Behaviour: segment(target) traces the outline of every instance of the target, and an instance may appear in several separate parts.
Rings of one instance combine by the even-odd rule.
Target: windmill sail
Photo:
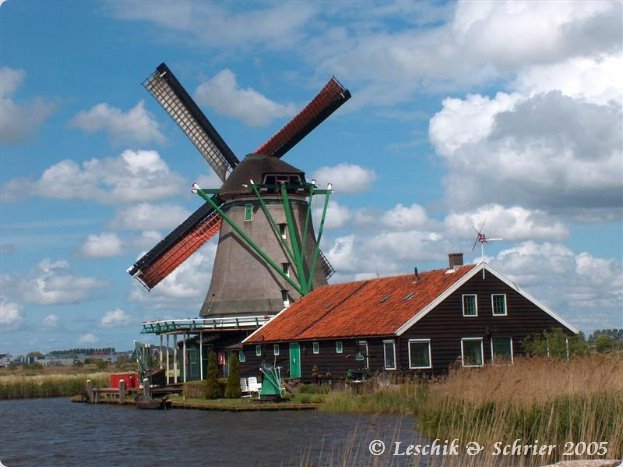
[[[128,273],[138,279],[146,288],[151,289],[167,276],[207,241],[220,231],[221,217],[206,203],[162,240],[153,248],[128,269]]]
[[[267,141],[255,150],[253,154],[260,154],[280,158],[336,110],[351,97],[350,92],[341,85],[337,79],[333,77],[309,104],[287,124],[278,132]]]
[[[227,178],[228,172],[238,164],[239,160],[176,78],[166,64],[162,63],[151,76],[146,79],[143,85],[154,97],[180,127],[210,165],[221,179],[223,181]]]

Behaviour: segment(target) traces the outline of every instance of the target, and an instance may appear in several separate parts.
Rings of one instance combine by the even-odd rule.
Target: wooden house
[[[521,289],[508,278],[484,262],[477,265],[462,265],[462,255],[453,254],[449,268],[398,276],[324,286],[310,293],[285,309],[244,340],[240,356],[242,373],[256,373],[261,363],[277,364],[282,367],[282,374],[287,377],[311,381],[329,377],[333,379],[385,371],[400,374],[438,375],[444,373],[454,364],[470,367],[512,363],[514,357],[523,352],[522,343],[526,337],[557,327],[569,334],[578,333],[577,329]]]

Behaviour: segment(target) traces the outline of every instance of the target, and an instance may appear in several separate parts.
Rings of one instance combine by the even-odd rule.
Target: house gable
[[[539,302],[526,292],[521,289],[513,282],[501,273],[497,271],[487,264],[483,262],[473,269],[432,301],[425,308],[414,315],[406,322],[395,331],[395,335],[401,336],[416,323],[424,318],[432,311],[469,281],[481,275],[491,274],[506,285],[532,303],[541,310],[559,323],[573,333],[578,334],[579,330],[567,322],[547,307]],[[466,290],[465,294],[471,293]]]

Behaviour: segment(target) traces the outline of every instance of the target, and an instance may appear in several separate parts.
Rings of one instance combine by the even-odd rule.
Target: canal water
[[[414,429],[413,417],[330,414],[315,411],[243,412],[234,413],[228,412],[184,410],[154,411],[138,410],[131,406],[76,404],[65,398],[8,401],[0,401],[0,462],[6,466],[141,466],[198,465],[205,466],[390,465],[427,464],[426,460],[391,455],[392,446],[398,441],[404,445],[427,442]],[[371,456],[368,446],[375,440],[383,441],[388,448],[381,456]]]

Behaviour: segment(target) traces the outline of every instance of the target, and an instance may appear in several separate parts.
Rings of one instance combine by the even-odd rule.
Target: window
[[[359,352],[358,353],[355,358],[357,360],[363,361],[364,363],[364,368],[369,368],[368,347],[367,341],[363,340],[365,341],[358,341]]]
[[[340,354],[343,353],[343,345],[341,341],[336,341],[336,353]]]
[[[244,221],[252,221],[253,215],[253,205],[251,204],[245,204],[244,217]]]
[[[255,348],[255,355],[259,357],[262,355],[262,349],[261,345],[256,345]]]
[[[431,359],[431,352],[430,339],[409,339],[409,368],[414,369],[432,368]]]
[[[314,354],[319,354],[320,349],[319,342],[315,341],[312,344],[313,355]]]
[[[279,344],[274,344],[273,347],[273,352],[274,356],[278,356],[280,353],[280,349]]]
[[[497,365],[512,364],[513,360],[512,339],[511,337],[491,337],[491,346],[492,364]]]
[[[396,368],[395,348],[395,344],[394,340],[383,340],[384,356],[384,368],[387,370],[395,370]]]
[[[282,224],[278,224],[278,227],[280,235],[282,239],[286,239],[287,237],[287,224],[281,223]]]
[[[290,301],[287,290],[282,290],[282,299],[284,308],[289,306],[290,305]]]
[[[492,311],[494,316],[507,316],[506,299],[506,294],[491,294],[492,307]]]
[[[461,340],[462,360],[462,365],[465,367],[480,367],[484,365],[483,350],[483,338],[464,338]]]
[[[284,274],[288,277],[290,277],[289,271],[290,269],[290,264],[288,263],[282,263],[282,270]]]
[[[246,362],[246,357],[243,351],[239,351],[238,354],[239,362],[242,363]]]
[[[478,316],[477,303],[477,295],[473,294],[466,294],[462,296],[463,316],[472,317]]]

